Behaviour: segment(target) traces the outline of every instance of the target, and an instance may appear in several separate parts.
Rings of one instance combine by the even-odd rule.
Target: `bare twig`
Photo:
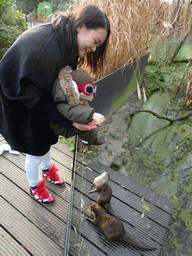
[[[174,118],[167,117],[161,116],[155,112],[154,112],[150,110],[140,110],[132,114],[131,115],[131,116],[135,115],[135,114],[143,112],[152,114],[153,115],[159,119],[167,120],[168,121],[172,123],[178,121],[183,120],[187,118],[192,115],[192,111],[189,112],[184,115]]]

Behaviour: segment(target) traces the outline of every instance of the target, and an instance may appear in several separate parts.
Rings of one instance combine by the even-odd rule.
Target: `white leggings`
[[[25,165],[25,169],[27,176],[28,181],[30,186],[33,187],[37,185],[41,180],[42,179],[39,174],[39,168],[40,166],[43,170],[50,169],[48,168],[52,165],[50,152],[49,150],[45,155],[41,156],[36,156],[27,154],[26,157]]]

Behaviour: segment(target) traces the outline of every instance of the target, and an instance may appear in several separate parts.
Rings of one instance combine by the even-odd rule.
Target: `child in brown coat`
[[[59,112],[64,116],[71,121],[83,124],[92,125],[96,127],[102,123],[106,119],[102,114],[96,113],[92,107],[90,107],[87,101],[92,101],[96,94],[96,87],[92,78],[86,71],[82,70],[73,70],[68,66],[67,66],[61,70],[57,79],[54,84],[53,91],[54,101]],[[76,134],[80,137],[82,142],[85,144],[101,145],[105,142],[105,138],[101,137],[98,137],[98,128],[93,129],[88,131],[83,131],[78,129],[73,126],[69,129],[68,129],[59,124],[51,123],[51,127],[55,133],[55,134],[64,136],[66,138],[72,137]]]

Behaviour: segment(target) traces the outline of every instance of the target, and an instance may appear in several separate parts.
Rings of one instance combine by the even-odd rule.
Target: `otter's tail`
[[[122,240],[132,245],[142,249],[149,250],[156,250],[156,248],[148,246],[148,245],[140,241],[131,235],[126,232],[125,235],[121,240]]]

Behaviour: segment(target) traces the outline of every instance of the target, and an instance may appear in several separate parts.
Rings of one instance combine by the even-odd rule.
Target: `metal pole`
[[[69,242],[70,237],[71,223],[72,214],[73,198],[74,187],[75,177],[76,163],[77,153],[78,139],[78,135],[75,135],[75,145],[74,152],[73,163],[72,170],[71,185],[69,201],[68,217],[67,220],[66,234],[65,239],[64,256],[68,256],[69,254],[69,250],[70,240]]]

